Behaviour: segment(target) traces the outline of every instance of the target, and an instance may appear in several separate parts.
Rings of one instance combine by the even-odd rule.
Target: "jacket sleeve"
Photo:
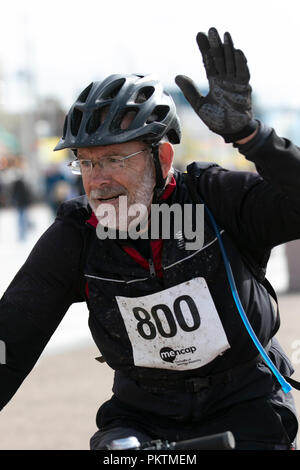
[[[56,220],[50,228],[42,235],[24,264],[16,275],[4,294],[0,301],[0,339],[5,346],[5,359],[4,364],[0,364],[0,409],[2,409],[11,398],[31,370],[69,307],[75,301],[83,300],[78,295],[79,286],[80,258],[82,242],[82,237],[79,230],[72,226],[64,223],[60,220]]]
[[[218,223],[236,240],[243,244],[249,251],[265,253],[277,245],[300,238],[300,193],[299,189],[300,177],[300,149],[288,140],[278,137],[274,130],[262,126],[261,130],[255,139],[248,144],[238,146],[239,151],[249,160],[253,162],[256,166],[258,174],[254,172],[230,171],[216,166],[204,171],[198,182],[198,188],[205,201],[214,214]]]

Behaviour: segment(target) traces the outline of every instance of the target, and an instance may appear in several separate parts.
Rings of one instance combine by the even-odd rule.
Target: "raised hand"
[[[176,76],[175,81],[195,111],[207,126],[214,132],[222,136],[226,142],[235,142],[253,133],[258,124],[253,118],[252,112],[250,76],[246,58],[241,50],[235,49],[230,34],[226,31],[223,44],[216,28],[210,28],[207,35],[201,32],[197,34],[197,42],[202,55],[204,65],[209,84],[209,92],[207,96],[202,96],[195,84],[190,78],[183,75]]]

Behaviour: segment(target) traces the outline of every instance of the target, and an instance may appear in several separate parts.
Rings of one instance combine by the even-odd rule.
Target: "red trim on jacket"
[[[164,192],[161,197],[162,200],[166,200],[173,192],[176,186],[176,181],[173,175],[172,176],[170,182],[169,182],[164,191]]]
[[[162,278],[161,257],[163,245],[163,239],[155,240],[150,241],[152,254],[153,254],[153,260],[155,271],[158,277]],[[126,246],[122,246],[123,250],[127,252],[131,257],[145,269],[149,270],[149,264],[148,260],[143,257],[136,249],[130,246]]]
[[[122,245],[122,249],[128,253],[132,258],[144,268],[147,269],[149,269],[149,264],[147,260],[134,248],[132,246]]]
[[[94,227],[96,228],[98,224],[98,220],[95,214],[94,213],[93,211],[90,218],[91,219],[89,219],[85,222],[88,223]]]

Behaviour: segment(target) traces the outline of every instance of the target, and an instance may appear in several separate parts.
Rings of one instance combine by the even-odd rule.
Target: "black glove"
[[[176,76],[175,81],[197,114],[212,131],[222,136],[226,142],[234,142],[252,134],[259,124],[252,117],[250,76],[246,59],[242,51],[235,49],[230,35],[227,31],[224,35],[224,43],[223,45],[216,28],[209,28],[208,36],[204,33],[198,33],[197,42],[202,55],[204,65],[209,83],[209,92],[207,96],[202,96],[193,81],[188,77],[181,75]]]

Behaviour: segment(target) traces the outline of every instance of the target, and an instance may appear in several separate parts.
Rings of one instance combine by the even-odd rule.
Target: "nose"
[[[90,179],[91,185],[96,185],[98,188],[100,184],[101,185],[111,182],[111,175],[107,172],[105,168],[101,168],[100,165],[96,164],[97,165],[94,165],[90,171]]]

